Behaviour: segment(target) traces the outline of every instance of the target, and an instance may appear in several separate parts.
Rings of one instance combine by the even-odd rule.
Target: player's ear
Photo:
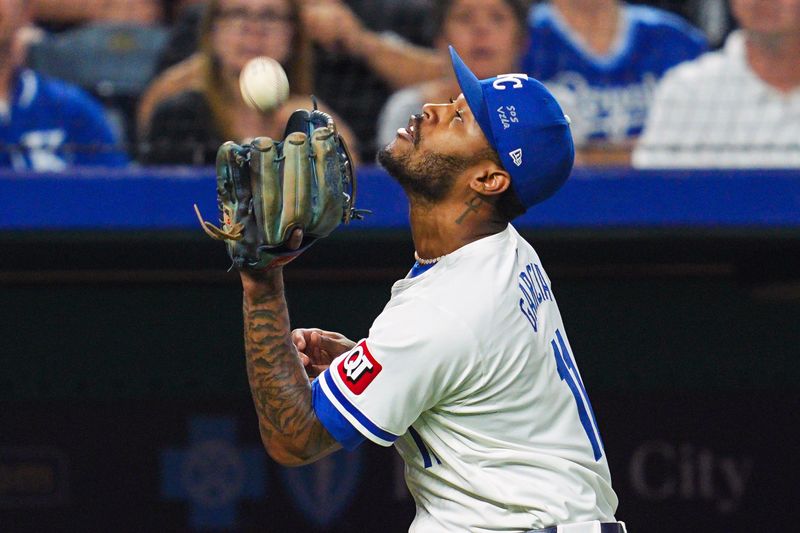
[[[495,164],[491,163],[480,168],[476,168],[476,171],[470,180],[469,185],[472,190],[480,194],[488,196],[493,196],[501,194],[509,188],[511,183],[511,179],[509,173]]]

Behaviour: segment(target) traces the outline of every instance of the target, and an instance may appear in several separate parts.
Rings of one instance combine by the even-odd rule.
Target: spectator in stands
[[[311,102],[309,96],[312,92],[311,49],[300,21],[299,0],[210,0],[202,20],[200,36],[201,50],[196,55],[166,71],[163,75],[168,77],[178,70],[184,78],[178,81],[189,88],[171,96],[156,106],[149,124],[144,131],[141,159],[149,164],[187,164],[204,165],[213,164],[218,147],[226,140],[244,141],[255,136],[282,137],[286,122],[291,112],[300,107],[310,108]],[[262,113],[247,107],[241,96],[238,83],[239,73],[248,60],[259,55],[267,55],[281,62],[287,70],[292,94],[289,100],[275,111]],[[353,141],[348,129],[340,119],[337,124],[348,141]]]
[[[432,18],[436,29],[436,46],[445,59],[449,60],[448,44],[452,44],[479,79],[493,77],[499,73],[518,72],[520,68],[520,59],[527,43],[525,21],[528,5],[525,0],[445,0],[438,2]],[[461,91],[452,71],[448,70],[444,76],[403,89],[395,93],[387,102],[379,118],[377,142],[379,146],[385,146],[394,140],[398,128],[406,126],[411,115],[419,113],[426,102],[444,102],[457,96]]]
[[[72,165],[94,165],[117,166],[128,164],[127,157],[120,149],[104,116],[101,106],[82,90],[60,81],[42,76],[24,67],[26,44],[22,37],[31,17],[30,5],[23,0],[0,0],[0,166],[41,171],[58,171]]]
[[[696,58],[708,48],[702,33],[676,15],[650,7],[629,5],[618,0],[552,0],[535,6],[529,16],[530,46],[524,61],[524,71],[545,83],[553,92],[572,121],[573,136],[579,149],[578,162],[585,164],[628,164],[633,141],[641,132],[657,82],[667,70],[679,63]]]
[[[633,158],[635,167],[687,168],[692,167],[800,167],[800,0],[732,0],[733,13],[742,28],[729,36],[723,49],[677,67],[664,78],[657,91],[652,112]]]

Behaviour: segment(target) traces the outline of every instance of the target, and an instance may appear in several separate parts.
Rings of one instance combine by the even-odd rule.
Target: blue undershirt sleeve
[[[351,451],[358,447],[365,439],[365,438],[336,408],[321,388],[319,378],[312,383],[312,406],[317,417],[326,429],[346,450]]]

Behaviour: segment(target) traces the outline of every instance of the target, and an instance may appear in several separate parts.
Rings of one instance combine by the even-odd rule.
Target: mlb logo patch
[[[374,359],[366,344],[366,340],[361,340],[340,362],[337,367],[339,375],[342,381],[353,394],[360,395],[379,373],[383,367]]]

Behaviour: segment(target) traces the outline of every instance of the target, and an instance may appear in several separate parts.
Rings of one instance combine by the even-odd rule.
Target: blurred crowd
[[[292,110],[311,106],[310,94],[317,95],[322,109],[332,113],[361,160],[371,162],[377,149],[388,143],[425,102],[446,101],[459,93],[445,50],[452,43],[480,79],[508,72],[524,72],[547,84],[571,119],[578,165],[632,165],[638,168],[800,168],[800,0],[655,0],[637,3],[607,0],[305,0],[0,0],[0,167],[56,172],[74,165],[212,165],[217,147],[228,139],[243,142],[257,135],[279,137]],[[267,55],[284,65],[292,90],[288,101],[273,111],[259,112],[247,107],[239,94],[238,74],[250,58]]]

